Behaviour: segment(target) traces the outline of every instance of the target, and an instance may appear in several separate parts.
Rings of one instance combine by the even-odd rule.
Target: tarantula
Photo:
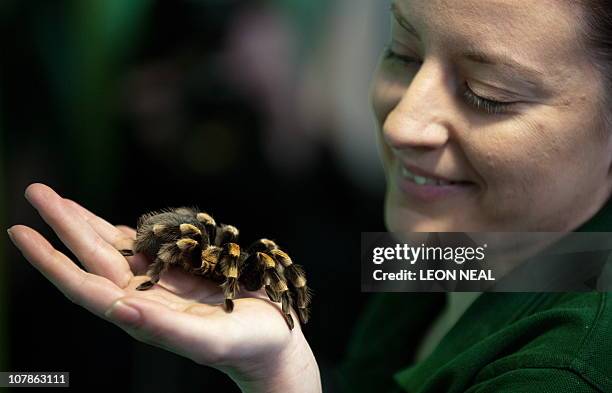
[[[171,265],[179,266],[189,273],[203,276],[220,285],[224,293],[226,310],[232,312],[234,305],[233,301],[239,290],[239,284],[249,291],[256,291],[263,287],[271,301],[281,302],[283,315],[291,330],[295,326],[290,313],[290,305],[295,307],[302,323],[308,322],[311,292],[307,286],[305,274],[301,266],[293,263],[290,257],[270,239],[260,239],[251,244],[246,250],[237,245],[239,230],[231,225],[219,224],[208,214],[193,208],[182,207],[143,214],[139,219],[137,225],[137,235],[132,250],[120,250],[124,256],[130,256],[141,252],[152,261],[146,273],[151,279],[139,285],[136,290],[147,290],[157,283],[162,273]]]

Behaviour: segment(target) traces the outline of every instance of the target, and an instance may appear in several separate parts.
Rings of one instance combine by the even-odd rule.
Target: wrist
[[[220,369],[225,372],[233,379],[244,393],[278,393],[282,392],[303,393],[318,393],[322,391],[319,369],[315,357],[302,332],[298,330],[293,332],[292,338],[287,346],[277,353],[273,353],[262,359],[246,359],[240,370],[232,369]]]

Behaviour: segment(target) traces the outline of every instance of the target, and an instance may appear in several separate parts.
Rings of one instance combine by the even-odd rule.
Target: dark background
[[[196,205],[212,214],[220,221],[237,225],[245,242],[264,236],[277,240],[305,268],[315,294],[312,319],[304,329],[319,363],[326,392],[332,391],[329,372],[341,359],[352,328],[367,297],[359,289],[359,238],[361,231],[383,231],[383,180],[376,156],[373,124],[367,103],[368,80],[386,36],[387,8],[378,2],[305,0],[251,1],[225,0],[211,1],[1,1],[0,8],[0,225],[26,224],[40,231],[59,249],[70,255],[22,196],[27,184],[44,182],[113,223],[135,226],[137,217],[147,211],[169,206]],[[187,392],[233,392],[238,390],[226,375],[173,354],[137,342],[116,327],[73,305],[25,260],[4,236],[0,242],[0,371],[71,371],[71,390],[106,389],[124,391]]]

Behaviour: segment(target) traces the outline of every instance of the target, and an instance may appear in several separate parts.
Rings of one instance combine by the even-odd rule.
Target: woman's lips
[[[398,162],[397,180],[398,186],[401,191],[409,195],[422,201],[429,202],[442,199],[462,193],[471,192],[475,189],[476,184],[469,181],[456,181],[430,175],[425,177],[424,171],[418,170],[419,174],[414,173],[418,171],[411,167],[410,169]]]

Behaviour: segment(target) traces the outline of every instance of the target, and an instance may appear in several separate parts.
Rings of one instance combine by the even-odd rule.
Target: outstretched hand
[[[243,292],[236,298],[234,312],[228,313],[223,306],[224,297],[220,288],[212,282],[175,268],[165,272],[158,284],[146,291],[136,291],[136,287],[149,279],[144,274],[149,261],[141,254],[125,258],[118,249],[131,249],[136,232],[128,227],[112,225],[71,200],[65,199],[44,184],[32,184],[26,190],[25,196],[46,222],[82,264],[84,271],[65,255],[57,250],[38,232],[26,226],[16,225],[8,229],[11,239],[29,261],[73,302],[114,323],[139,340],[187,357],[198,363],[220,369],[233,378],[244,391],[273,392],[277,391],[310,392],[321,392],[318,366],[298,324],[294,330],[289,330],[279,305],[270,301],[264,291]]]

